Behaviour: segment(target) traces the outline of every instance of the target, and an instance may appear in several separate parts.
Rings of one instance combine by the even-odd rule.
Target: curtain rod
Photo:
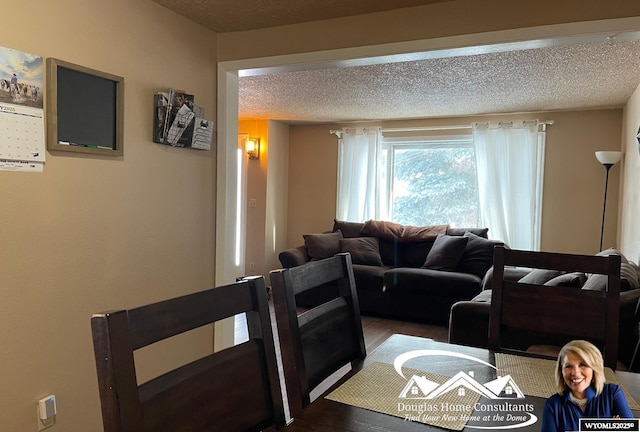
[[[453,125],[431,126],[416,127],[400,128],[382,128],[382,132],[400,132],[423,131],[448,130],[467,129],[471,129],[473,125],[469,124],[464,125]],[[538,124],[542,126],[544,132],[546,130],[546,126],[555,124],[553,120],[549,120],[547,121],[538,121]],[[334,134],[340,139],[342,135],[342,130],[330,130],[329,133]]]

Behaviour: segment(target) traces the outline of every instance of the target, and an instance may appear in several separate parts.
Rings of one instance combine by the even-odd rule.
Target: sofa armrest
[[[450,311],[449,334],[448,340],[450,343],[484,348],[488,347],[488,335],[489,321],[491,306],[491,302],[475,301],[461,301],[453,304]]]
[[[279,253],[279,259],[284,269],[285,268],[290,268],[305,264],[310,260],[307,250],[306,246],[302,245],[294,248],[287,249]]]

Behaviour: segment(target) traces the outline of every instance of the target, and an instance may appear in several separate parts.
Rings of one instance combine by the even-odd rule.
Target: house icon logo
[[[524,399],[524,395],[515,381],[510,375],[501,376],[491,381],[481,384],[474,377],[474,371],[465,372],[461,371],[442,384],[430,380],[423,376],[414,375],[409,378],[406,385],[400,393],[399,398],[408,399],[434,399],[440,396],[453,392],[462,397],[469,392],[474,392],[489,399]],[[407,361],[413,358],[427,356],[445,356],[461,358],[475,362],[496,369],[496,367],[485,361],[468,355],[455,352],[439,350],[419,350],[409,352],[397,357],[394,362],[394,369],[405,379],[401,366]]]
[[[467,429],[497,430],[514,429],[531,426],[539,420],[534,413],[535,405],[529,401],[511,375],[507,374],[501,375],[496,367],[489,362],[490,358],[488,354],[480,354],[479,358],[465,353],[442,350],[414,350],[400,355],[394,359],[393,367],[405,383],[397,398],[397,414],[407,420],[420,422],[450,429],[462,426]],[[403,369],[403,365],[410,360],[426,356],[437,356],[428,362],[436,366],[428,372],[421,372],[417,369]],[[404,372],[409,370],[414,370],[406,377]],[[458,367],[463,368],[451,376]],[[477,353],[470,348],[469,353]],[[436,372],[442,365],[442,371]]]
[[[413,375],[409,380],[399,396],[400,398],[413,399],[433,399],[451,392],[456,392],[458,396],[463,396],[469,391],[475,392],[489,399],[502,399],[507,398],[512,399],[516,398],[520,399],[525,397],[510,375],[500,377],[483,385],[477,382],[473,377],[473,372],[459,372],[444,383],[440,384],[429,380],[423,376]]]

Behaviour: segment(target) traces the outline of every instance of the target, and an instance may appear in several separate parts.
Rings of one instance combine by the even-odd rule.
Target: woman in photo
[[[542,432],[554,432],[579,431],[579,418],[632,418],[633,416],[622,389],[616,384],[605,383],[603,358],[598,348],[589,342],[582,340],[574,340],[565,345],[561,350],[558,356],[555,372],[555,376],[558,392],[547,400],[544,409],[542,419]]]

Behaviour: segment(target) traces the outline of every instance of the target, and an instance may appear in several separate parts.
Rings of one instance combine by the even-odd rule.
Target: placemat
[[[555,371],[556,361],[552,360],[514,355],[501,353],[495,353],[495,360],[496,366],[500,375],[505,375],[509,374],[514,380],[525,395],[547,398],[557,392],[554,375]],[[640,410],[640,406],[619,381],[616,376],[614,371],[609,368],[605,368],[605,376],[606,382],[620,385],[625,393],[628,402],[631,409]]]
[[[402,368],[406,380],[399,375],[391,364],[374,362],[360,371],[326,397],[331,400],[354,406],[426,424],[457,431],[462,430],[473,412],[473,406],[481,397],[473,391],[469,391],[463,396],[454,391],[442,394],[435,399],[414,398],[401,396],[410,382],[416,377],[423,377],[440,385],[448,381],[450,377],[408,368]]]

